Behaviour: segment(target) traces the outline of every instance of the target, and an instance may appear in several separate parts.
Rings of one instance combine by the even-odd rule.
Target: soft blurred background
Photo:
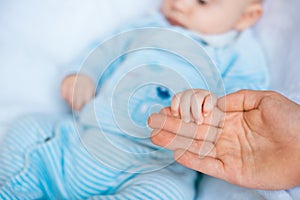
[[[0,134],[14,118],[26,114],[36,112],[55,114],[68,112],[68,108],[61,98],[59,88],[60,82],[63,74],[71,65],[80,63],[86,56],[95,41],[99,41],[107,34],[123,24],[153,9],[157,9],[160,1],[158,0],[84,0],[48,0],[44,1],[34,0],[0,0],[0,110]]]

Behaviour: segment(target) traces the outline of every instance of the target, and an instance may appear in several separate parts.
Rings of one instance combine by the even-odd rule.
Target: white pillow
[[[12,0],[1,2],[0,11],[0,58],[1,62],[0,73],[0,134],[7,125],[15,118],[21,115],[35,112],[57,114],[67,112],[68,108],[61,98],[59,89],[62,71],[68,68],[70,63],[84,58],[83,52],[94,42],[107,33],[124,23],[142,14],[150,9],[156,9],[161,0],[109,0],[88,0],[84,1],[80,0],[74,0],[70,1],[62,0],[52,0],[44,1],[32,0],[22,1]]]

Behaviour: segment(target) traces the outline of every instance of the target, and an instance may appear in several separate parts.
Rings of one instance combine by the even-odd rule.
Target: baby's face
[[[236,26],[240,19],[243,14],[252,0],[164,0],[161,9],[163,14],[168,20],[171,24],[181,26],[196,32],[204,34],[219,34],[224,33],[230,30],[236,29]]]

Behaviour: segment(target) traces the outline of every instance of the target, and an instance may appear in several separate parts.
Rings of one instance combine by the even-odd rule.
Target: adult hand
[[[294,103],[278,93],[266,91],[245,91],[233,93],[218,100],[218,109],[226,113],[224,119],[219,123],[215,123],[211,125],[207,122],[201,125],[193,123],[184,123],[181,119],[173,117],[169,108],[158,114],[153,114],[149,119],[149,126],[154,129],[151,136],[153,143],[166,148],[173,150],[175,159],[180,163],[188,167],[204,173],[244,187],[260,189],[285,189],[300,185],[300,106]],[[212,138],[218,138],[214,142]]]
[[[92,79],[86,75],[82,75],[78,74],[79,75],[70,75],[65,78],[62,82],[61,87],[61,94],[64,99],[69,105],[72,109],[78,111],[89,101],[94,97],[95,93],[95,85]]]

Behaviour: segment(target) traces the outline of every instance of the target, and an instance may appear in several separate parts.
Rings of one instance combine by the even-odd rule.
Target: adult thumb
[[[265,91],[247,90],[241,90],[230,94],[229,94],[218,99],[218,100],[217,104],[218,108],[224,112],[240,112],[252,110],[257,108],[258,107],[261,100],[265,95]]]

